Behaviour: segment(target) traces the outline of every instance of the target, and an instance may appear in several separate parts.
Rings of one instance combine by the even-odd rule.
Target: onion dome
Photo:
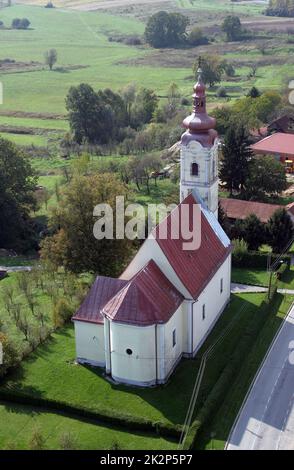
[[[216,125],[216,120],[208,115],[206,109],[206,87],[202,77],[202,69],[198,68],[198,82],[194,85],[193,102],[193,113],[183,121],[183,125],[187,130],[182,137],[182,142],[185,146],[192,140],[201,142],[200,143],[205,147],[213,145],[214,141],[217,136],[217,132],[214,130]]]

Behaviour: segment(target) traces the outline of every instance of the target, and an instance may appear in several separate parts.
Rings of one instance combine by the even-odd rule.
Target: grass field
[[[183,422],[198,369],[201,351],[195,360],[183,360],[167,386],[158,387],[154,389],[139,389],[113,384],[106,380],[102,370],[74,364],[75,352],[73,327],[68,328],[54,335],[53,339],[40,348],[26,360],[18,370],[10,377],[4,385],[5,389],[44,398],[49,398],[62,401],[77,406],[85,406],[88,410],[96,411],[106,409],[119,412],[136,417],[144,417],[155,421],[168,422],[174,424],[179,424]],[[231,322],[241,307],[246,305],[247,311],[241,315],[232,337],[228,337],[221,351],[209,366],[201,392],[198,407],[204,401],[208,390],[212,387],[227,359],[237,343],[244,327],[248,322],[253,321],[263,297],[262,295],[246,296],[234,296],[230,305],[203,347],[202,352],[214,340],[227,324]]]
[[[265,270],[261,269],[254,269],[236,268],[232,268],[232,282],[240,283],[249,285],[268,286],[270,277],[269,273]],[[279,282],[279,288],[283,289],[287,289],[294,290],[294,270],[293,265],[290,270],[284,274],[282,278]]]
[[[49,450],[60,449],[60,438],[65,433],[70,433],[75,443],[75,448],[81,450],[108,450],[114,447],[126,450],[148,450],[152,449],[157,450],[174,450],[178,447],[176,442],[165,440],[164,438],[151,436],[144,434],[123,431],[114,427],[105,427],[93,423],[75,419],[39,409],[33,409],[30,407],[7,403],[0,402],[0,449],[4,449],[23,450],[28,449],[29,443],[33,433],[36,429],[40,431],[44,439],[44,449]]]

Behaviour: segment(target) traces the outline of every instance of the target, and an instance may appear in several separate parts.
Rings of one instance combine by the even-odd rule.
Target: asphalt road
[[[255,381],[233,430],[226,446],[227,450],[294,450],[294,306],[285,321]]]

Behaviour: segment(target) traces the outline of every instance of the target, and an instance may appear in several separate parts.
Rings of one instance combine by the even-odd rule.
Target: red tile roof
[[[126,285],[128,281],[106,277],[98,276],[95,281],[88,294],[86,298],[72,319],[74,321],[81,321],[100,324],[104,324],[104,317],[101,312],[102,309],[106,303]]]
[[[161,323],[166,323],[180,306],[183,300],[182,296],[161,271],[155,262],[151,259],[144,268],[140,271],[103,307],[103,314],[115,322],[124,323],[141,326],[146,326]]]
[[[294,134],[280,133],[276,133],[260,141],[251,146],[254,153],[261,154],[277,154],[285,156],[294,156]]]
[[[196,299],[223,263],[231,251],[231,247],[230,243],[224,244],[216,231],[208,221],[206,216],[201,210],[201,244],[199,249],[191,251],[183,250],[183,244],[185,241],[181,236],[176,240],[171,238],[171,215],[167,217],[168,234],[167,239],[160,239],[159,234],[161,223],[155,228],[154,233],[157,242],[164,253],[175,272],[192,297]],[[189,224],[191,228],[193,215],[192,206],[197,203],[192,193],[179,206],[181,214],[181,207],[184,203],[189,205]],[[218,225],[216,220],[213,218],[215,224]],[[218,231],[222,230],[218,226]]]
[[[280,209],[283,206],[273,204],[261,203],[257,202],[234,199],[226,198],[220,198],[220,203],[223,209],[226,213],[228,218],[239,220],[243,220],[251,214],[255,214],[259,218],[262,223],[267,223],[276,210]]]

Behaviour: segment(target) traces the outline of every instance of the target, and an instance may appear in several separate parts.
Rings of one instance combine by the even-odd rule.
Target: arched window
[[[199,172],[199,167],[197,163],[192,163],[191,168],[191,175],[194,176],[198,176]]]

